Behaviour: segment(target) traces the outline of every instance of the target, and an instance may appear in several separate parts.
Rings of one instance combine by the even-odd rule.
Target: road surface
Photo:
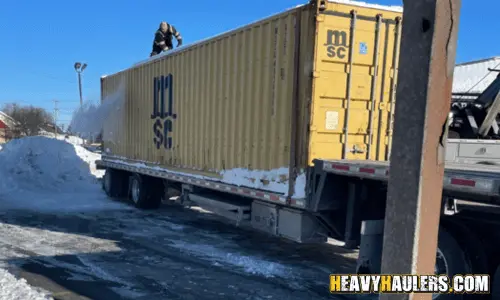
[[[331,299],[328,290],[328,274],[353,272],[355,253],[330,245],[321,246],[301,245],[285,241],[253,231],[236,228],[219,217],[205,212],[168,205],[155,212],[140,211],[123,204],[123,208],[84,212],[40,212],[20,209],[0,212],[0,257],[4,268],[13,274],[25,278],[29,284],[52,293],[53,299]],[[65,201],[73,201],[69,195]]]

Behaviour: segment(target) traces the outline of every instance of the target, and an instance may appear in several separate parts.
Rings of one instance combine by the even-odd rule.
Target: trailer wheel
[[[142,209],[156,209],[160,207],[162,202],[163,182],[159,179],[142,176],[138,174],[134,174],[130,180],[130,197],[136,207]]]
[[[115,169],[107,168],[102,181],[102,185],[105,192],[109,197],[116,198],[122,197],[126,196],[126,192],[127,188],[126,183],[126,177],[124,172]]]
[[[464,252],[461,248],[459,244],[451,234],[440,226],[438,242],[438,249],[436,257],[435,273],[441,275],[447,275],[451,278],[457,274],[471,274],[471,268]],[[443,294],[433,294],[431,298],[440,300],[451,299],[463,299],[465,295]]]
[[[458,220],[449,219],[444,222],[444,226],[453,236],[457,237],[456,239],[464,253],[469,263],[471,269],[471,273],[476,274],[485,274],[489,273],[489,264],[488,257],[485,250],[485,246],[482,241],[466,223],[461,222]]]

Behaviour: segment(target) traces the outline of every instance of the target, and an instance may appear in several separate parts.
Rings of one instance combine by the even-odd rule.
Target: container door
[[[313,100],[311,110],[311,126],[309,146],[309,161],[316,159],[352,159],[387,160],[391,130],[392,119],[391,115],[396,79],[400,33],[399,13],[335,4],[331,5],[317,16],[317,30],[313,87]]]

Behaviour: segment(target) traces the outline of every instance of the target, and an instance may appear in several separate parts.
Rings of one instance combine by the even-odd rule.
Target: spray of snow
[[[74,112],[70,126],[72,132],[78,133],[94,139],[102,132],[105,123],[110,119],[109,117],[111,113],[122,110],[125,98],[125,94],[126,90],[124,81],[122,81],[117,88],[115,92],[105,97],[100,105],[98,105],[88,102]],[[112,119],[116,121],[116,123],[121,123],[121,120],[115,116],[120,114],[115,114]],[[112,134],[113,131],[109,132]]]
[[[18,279],[8,272],[6,270],[0,269],[0,299],[25,300],[54,299],[44,292],[36,290],[27,284],[26,279]]]

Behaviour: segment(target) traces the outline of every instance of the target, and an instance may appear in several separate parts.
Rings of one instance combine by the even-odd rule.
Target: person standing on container
[[[177,41],[177,47],[180,47],[182,44],[182,38],[179,32],[175,28],[175,27],[165,22],[161,22],[159,28],[155,34],[151,56],[157,55],[164,51],[167,51],[173,49],[172,37],[175,37]]]

